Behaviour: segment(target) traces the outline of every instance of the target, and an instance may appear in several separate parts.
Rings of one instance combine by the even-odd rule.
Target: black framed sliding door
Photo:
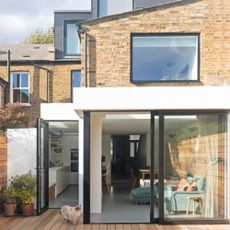
[[[48,123],[41,119],[38,119],[37,122],[37,214],[39,215],[46,211],[48,208],[48,202],[49,190],[48,186],[49,182],[47,181],[49,180],[48,169]]]
[[[159,223],[222,223],[226,221],[228,216],[228,197],[227,148],[227,117],[226,113],[221,111],[205,112],[193,112],[159,112],[159,155],[158,169],[159,174],[158,181],[158,191]]]

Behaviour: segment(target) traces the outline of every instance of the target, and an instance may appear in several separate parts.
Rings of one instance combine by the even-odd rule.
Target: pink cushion
[[[178,188],[177,186],[177,191],[184,191],[185,188],[190,186],[189,182],[184,178],[182,178],[179,183]]]
[[[186,191],[188,192],[195,191],[197,187],[197,183],[194,181],[187,187]]]

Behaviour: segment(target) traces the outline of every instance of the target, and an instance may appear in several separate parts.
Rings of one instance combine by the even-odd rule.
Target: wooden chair
[[[130,172],[132,181],[132,187],[135,187],[137,183],[139,178],[135,176],[133,168],[130,168]]]

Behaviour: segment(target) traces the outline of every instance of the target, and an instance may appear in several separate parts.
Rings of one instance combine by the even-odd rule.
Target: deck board
[[[19,230],[23,229],[27,230],[203,230],[201,229],[208,230],[230,230],[230,225],[190,225],[192,224],[184,225],[169,225],[147,224],[85,224],[87,225],[82,224],[82,218],[78,225],[73,225],[69,223],[64,223],[61,216],[58,211],[54,209],[50,209],[40,216],[26,217],[16,216],[12,217],[8,217],[0,216],[0,229],[9,230]]]

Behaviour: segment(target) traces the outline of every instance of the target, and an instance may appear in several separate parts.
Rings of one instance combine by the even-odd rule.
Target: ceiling
[[[78,123],[77,121],[75,122],[49,122],[49,130],[50,132],[56,134],[54,133],[59,134],[61,132],[63,134],[69,134],[78,133]]]
[[[150,132],[150,115],[149,113],[137,114],[128,114],[121,113],[123,114],[119,114],[115,113],[117,114],[110,114],[106,115],[103,119],[103,125],[102,129],[104,134],[120,135],[131,134],[140,134],[148,132]],[[168,133],[173,133],[182,128],[194,122],[196,118],[195,116],[185,116],[181,117],[177,116],[167,116],[165,122],[165,128]],[[157,130],[158,128],[158,117],[156,117],[155,126]]]

